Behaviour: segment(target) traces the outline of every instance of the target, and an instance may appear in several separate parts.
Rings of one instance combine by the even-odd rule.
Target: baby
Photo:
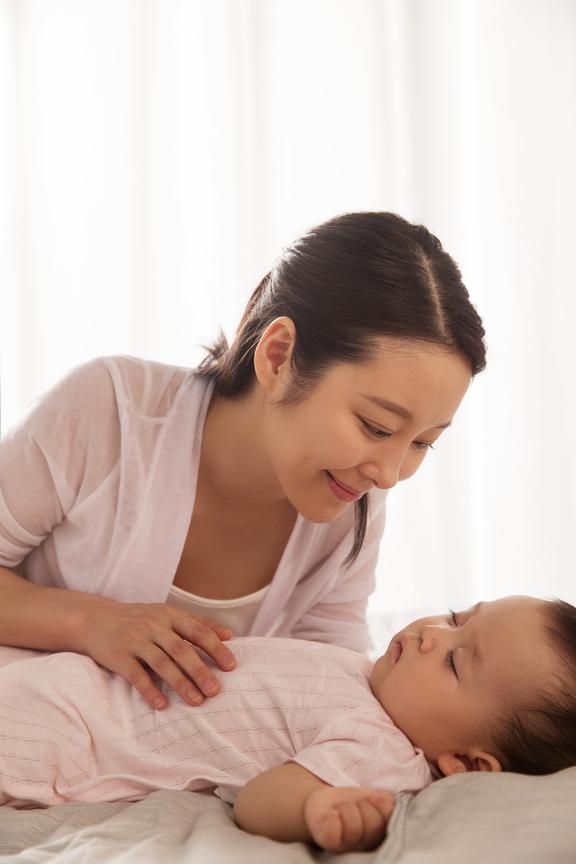
[[[295,639],[248,637],[231,640],[238,667],[221,679],[221,693],[195,708],[175,696],[166,710],[156,713],[128,683],[81,654],[59,653],[22,660],[0,668],[0,803],[18,807],[45,806],[68,801],[134,801],[157,789],[213,791],[234,804],[234,818],[243,829],[280,840],[313,842],[332,852],[372,849],[383,839],[397,792],[420,790],[436,778],[457,772],[510,770],[526,773],[548,773],[576,763],[576,609],[563,601],[516,596],[477,604],[468,611],[415,620],[396,635],[376,663],[348,649]]]

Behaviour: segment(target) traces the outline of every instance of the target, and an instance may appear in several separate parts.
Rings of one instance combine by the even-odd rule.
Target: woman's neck
[[[284,509],[290,506],[282,489],[278,483],[268,453],[263,432],[264,397],[262,388],[256,381],[248,393],[236,398],[225,398],[213,394],[207,413],[203,432],[198,483],[206,502],[215,502],[225,511],[238,512],[239,508],[255,512],[272,508]]]

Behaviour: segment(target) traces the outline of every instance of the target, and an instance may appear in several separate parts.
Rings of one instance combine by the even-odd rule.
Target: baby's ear
[[[437,766],[444,776],[449,776],[453,774],[458,773],[477,771],[487,771],[498,772],[502,771],[502,767],[498,759],[489,752],[473,749],[467,754],[446,753],[441,755],[437,758]]]

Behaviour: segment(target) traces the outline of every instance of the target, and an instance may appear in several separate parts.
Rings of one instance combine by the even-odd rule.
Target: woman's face
[[[270,462],[280,486],[293,507],[309,520],[320,523],[333,521],[360,496],[374,487],[388,489],[415,473],[432,445],[450,423],[470,383],[471,375],[469,364],[463,356],[433,344],[383,337],[375,359],[365,363],[341,363],[330,368],[302,403],[283,407],[275,404],[285,391],[289,373],[289,362],[280,363],[271,376],[258,376],[266,391],[263,418],[264,442]],[[281,347],[274,354],[274,340],[261,346],[257,365],[278,359]]]

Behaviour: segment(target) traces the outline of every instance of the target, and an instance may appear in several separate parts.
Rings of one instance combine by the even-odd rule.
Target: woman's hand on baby
[[[306,801],[304,811],[306,823],[315,843],[322,848],[333,853],[372,850],[385,838],[389,819],[395,804],[394,795],[388,791],[371,787],[323,787],[312,792]]]
[[[79,650],[90,656],[101,665],[121,675],[134,686],[152,708],[161,709],[167,706],[166,697],[154,682],[149,672],[150,668],[185,700],[192,705],[200,705],[205,696],[214,696],[221,689],[218,680],[196,651],[196,646],[212,657],[221,669],[228,671],[235,667],[235,655],[220,641],[233,637],[233,631],[209,619],[197,617],[188,612],[163,603],[126,603],[110,601],[89,610],[81,633]]]

